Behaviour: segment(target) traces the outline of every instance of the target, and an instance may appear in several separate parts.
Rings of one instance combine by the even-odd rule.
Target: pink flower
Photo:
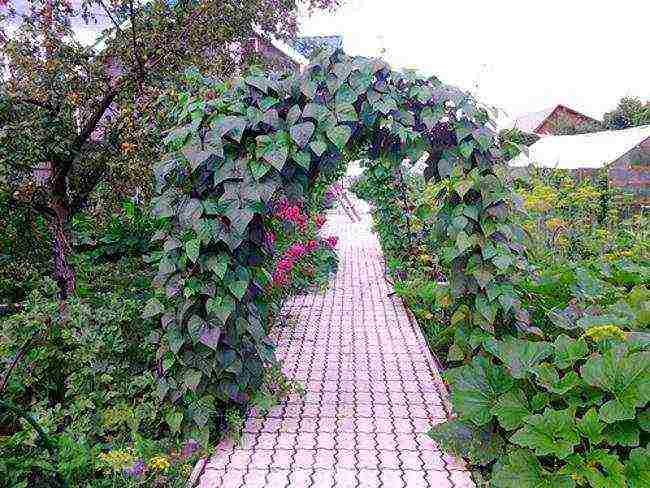
[[[306,252],[307,251],[305,245],[301,243],[295,243],[288,249],[286,253],[288,257],[294,260],[297,260],[301,258]]]
[[[318,229],[319,229],[325,224],[326,220],[326,218],[322,215],[316,215],[314,218],[314,222],[317,228]]]
[[[331,236],[324,239],[325,243],[331,248],[334,249],[336,246],[338,242],[338,238],[335,236]]]
[[[306,248],[307,252],[312,252],[316,250],[318,246],[318,244],[315,240],[311,240],[307,242]]]
[[[303,215],[302,211],[298,205],[290,205],[286,200],[280,203],[276,212],[276,216],[282,220],[286,222],[291,222],[298,226],[301,230],[305,230],[308,222],[307,216]]]

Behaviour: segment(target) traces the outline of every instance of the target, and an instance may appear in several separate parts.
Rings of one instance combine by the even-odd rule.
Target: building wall
[[[608,178],[610,187],[620,189],[634,194],[634,199],[637,204],[650,205],[650,136],[644,140],[644,141],[612,163],[608,169]]]

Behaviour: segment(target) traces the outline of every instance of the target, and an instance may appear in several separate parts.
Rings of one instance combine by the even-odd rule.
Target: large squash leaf
[[[521,379],[526,378],[542,360],[550,356],[553,352],[553,348],[551,344],[544,342],[536,342],[519,339],[507,339],[502,341],[494,340],[488,341],[485,345],[486,350],[500,359],[503,363],[507,365],[508,369],[514,378]]]
[[[588,384],[606,391],[613,397],[602,406],[599,411],[600,417],[605,422],[610,423],[620,420],[634,419],[636,414],[636,408],[645,406],[650,400],[650,352],[641,352],[629,354],[623,350],[610,349],[605,354],[590,358],[581,368],[581,375]]]
[[[436,442],[443,451],[467,459],[471,465],[486,465],[503,455],[505,446],[503,438],[497,433],[485,428],[478,428],[472,424],[457,420],[453,420],[433,426],[428,435]]]
[[[513,387],[514,381],[503,367],[492,363],[485,357],[477,357],[469,364],[450,371],[448,377],[451,381],[452,399],[457,413],[462,420],[470,421],[479,426],[487,424],[493,417],[495,408],[500,398]]]
[[[521,446],[530,448],[538,455],[553,455],[560,459],[565,459],[573,453],[575,447],[580,441],[576,428],[574,416],[570,410],[555,410],[548,408],[541,414],[536,414],[526,418],[524,426],[511,437],[511,441]]]
[[[497,463],[495,467],[493,476],[492,483],[495,488],[573,488],[576,486],[574,480],[567,474],[549,472],[542,467],[539,461],[530,451],[520,449],[511,453],[503,460]]]

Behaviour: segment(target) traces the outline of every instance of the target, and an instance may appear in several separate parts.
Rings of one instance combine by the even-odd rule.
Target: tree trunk
[[[69,211],[62,205],[57,205],[52,207],[54,211],[55,215],[50,219],[49,224],[52,240],[52,247],[54,262],[54,277],[59,287],[59,298],[63,300],[75,293],[76,285],[76,275],[74,270],[69,261],[72,251],[68,226],[69,220]]]

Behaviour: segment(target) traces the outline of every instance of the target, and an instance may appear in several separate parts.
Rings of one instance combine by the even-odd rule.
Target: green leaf
[[[187,256],[192,262],[196,262],[198,259],[200,251],[200,239],[191,239],[184,244],[185,252]]]
[[[517,389],[506,393],[498,400],[495,411],[498,420],[502,427],[507,430],[514,430],[522,425],[525,418],[532,414],[528,405],[527,399],[521,390]]]
[[[240,268],[236,274],[231,275],[227,281],[227,285],[228,289],[232,292],[234,296],[241,300],[248,288],[250,280],[250,272],[245,268]]]
[[[264,147],[261,152],[261,156],[275,168],[279,171],[282,171],[288,157],[289,152],[287,146],[279,143],[274,142]]]
[[[583,338],[576,340],[564,334],[560,334],[556,339],[554,345],[554,362],[557,367],[561,369],[571,368],[575,363],[588,355],[589,351],[587,344]]]
[[[213,256],[208,259],[206,263],[207,267],[214,275],[222,280],[228,268],[230,260],[228,256],[224,254],[221,254],[217,256]]]
[[[315,140],[310,143],[310,147],[315,154],[319,157],[325,152],[327,148],[327,144],[323,141],[319,139],[318,139],[316,140]]]
[[[259,102],[259,106],[260,110],[264,112],[266,111],[278,103],[278,99],[273,97],[265,97]]]
[[[628,488],[624,474],[624,467],[617,456],[603,449],[596,449],[585,453],[583,456],[576,454],[570,457],[566,466],[563,471],[571,474],[579,481],[581,485],[585,485],[595,488]]]
[[[340,123],[347,122],[354,122],[358,120],[358,116],[356,111],[353,105],[348,103],[344,103],[336,105],[336,117]]]
[[[156,316],[162,313],[165,310],[159,300],[155,298],[150,298],[145,305],[142,316],[145,320]]]
[[[171,351],[175,354],[179,352],[185,341],[184,337],[181,331],[175,328],[172,328],[167,331],[166,338],[167,336],[167,341]]]
[[[428,434],[444,452],[467,459],[471,464],[480,465],[486,465],[498,458],[503,454],[505,443],[502,437],[488,429],[479,429],[474,425],[457,420],[453,420],[434,425]]]
[[[430,107],[426,107],[421,111],[420,117],[425,126],[430,130],[435,126],[444,115],[444,111],[437,106],[435,110]]]
[[[630,452],[629,459],[625,464],[624,472],[629,488],[646,488],[650,486],[650,448],[640,449],[635,449]]]
[[[470,364],[450,370],[448,375],[452,388],[452,400],[457,413],[461,420],[471,421],[478,426],[486,425],[493,417],[495,408],[500,398],[513,387],[514,381],[503,367],[492,364],[486,357],[476,357]]]
[[[201,379],[202,375],[201,371],[194,369],[187,369],[184,373],[183,377],[183,381],[187,388],[195,392]]]
[[[538,366],[531,369],[535,376],[536,376],[537,382],[549,391],[558,395],[564,395],[573,389],[583,384],[579,376],[573,371],[567,371],[561,379],[556,369],[551,365],[547,363],[543,363]]]
[[[624,351],[611,349],[604,354],[588,359],[581,369],[581,375],[584,381],[590,385],[602,389],[614,397],[608,401],[600,408],[599,415],[602,420],[609,423],[619,420],[635,419],[637,407],[641,407],[650,402],[650,352],[641,352],[628,354]]]
[[[271,167],[263,162],[256,159],[251,159],[248,163],[250,169],[255,179],[259,180],[265,175],[267,174]]]
[[[233,312],[235,308],[235,303],[233,299],[229,296],[225,296],[223,297],[219,296],[206,300],[206,312],[211,316],[215,316],[221,320],[221,322],[225,323]]]
[[[165,420],[169,427],[172,433],[173,434],[177,433],[180,429],[182,423],[183,417],[183,412],[176,410],[169,410],[165,416]]]
[[[602,442],[603,438],[602,432],[606,426],[598,419],[598,414],[595,408],[590,408],[585,414],[577,423],[577,430],[582,436],[588,439],[592,447]]]
[[[519,379],[526,378],[540,362],[551,355],[553,351],[551,344],[544,342],[535,342],[527,340],[517,339],[512,338],[500,341],[496,340],[487,341],[485,345],[486,350],[498,358],[506,364],[513,377]]]
[[[342,125],[332,127],[327,130],[327,136],[337,148],[341,151],[345,146],[351,136],[352,131],[348,126]]]
[[[309,170],[311,161],[311,157],[309,153],[305,151],[299,151],[292,156],[294,160],[295,161],[302,167],[306,170]]]
[[[603,434],[609,445],[619,445],[625,447],[638,447],[640,440],[640,432],[636,423],[632,421],[620,421],[607,425],[603,433]]]
[[[291,137],[294,141],[300,148],[304,148],[306,146],[314,132],[315,127],[312,122],[303,122],[305,123],[298,124],[291,127],[290,132]]]
[[[188,332],[190,336],[195,342],[199,340],[202,330],[205,324],[205,322],[202,318],[195,314],[188,320],[187,326]]]
[[[650,432],[650,408],[647,408],[638,413],[637,418],[640,428],[646,432]]]
[[[459,147],[459,151],[460,153],[466,160],[469,159],[472,154],[474,147],[474,146],[473,142],[469,141],[467,142],[463,142]]]
[[[528,450],[518,449],[513,452],[509,453],[507,457],[496,464],[492,480],[492,485],[496,488],[575,488],[575,483],[569,474],[553,473],[549,472],[542,467],[538,459]]]
[[[534,450],[537,455],[553,455],[560,459],[564,459],[573,454],[574,448],[580,441],[576,429],[573,413],[569,410],[554,410],[547,408],[543,414],[532,415],[525,419],[525,425],[512,436],[510,440],[517,444]]]

